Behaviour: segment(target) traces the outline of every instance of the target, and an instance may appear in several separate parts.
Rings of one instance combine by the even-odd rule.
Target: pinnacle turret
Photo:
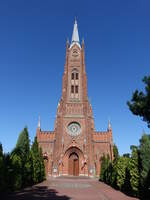
[[[39,115],[38,126],[39,130],[41,127],[40,128],[41,124],[40,117]]]
[[[107,127],[108,131],[110,131],[112,130],[111,124],[109,119],[108,124],[108,129]]]

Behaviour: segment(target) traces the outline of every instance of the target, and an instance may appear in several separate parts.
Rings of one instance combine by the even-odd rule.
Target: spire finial
[[[77,19],[75,15],[75,23],[77,23]]]
[[[40,129],[41,121],[40,122],[40,117],[39,115],[38,126],[39,130]]]

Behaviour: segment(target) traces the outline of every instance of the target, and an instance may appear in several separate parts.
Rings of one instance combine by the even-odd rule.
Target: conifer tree
[[[110,159],[109,155],[105,156],[104,154],[101,159],[101,169],[100,176],[100,180],[104,182],[109,182],[110,176],[111,176],[110,173],[109,169],[110,163]]]
[[[113,152],[114,158],[112,164],[112,170],[111,183],[111,187],[112,185],[115,189],[117,185],[117,173],[116,166],[119,158],[119,154],[117,146],[114,144],[113,148]]]
[[[11,157],[12,155],[11,156],[8,152],[7,154],[4,154],[5,172],[4,171],[5,181],[5,191],[10,191],[14,190],[14,185],[15,181],[14,179],[14,175],[16,168],[13,166]]]
[[[26,160],[24,167],[24,178],[25,176],[24,186],[32,185],[33,183],[33,161],[32,160],[31,149]]]
[[[16,146],[11,153],[12,154],[3,154],[3,151],[1,143],[0,146],[0,192],[5,191],[14,191],[30,185],[34,183],[42,182],[45,178],[45,170],[44,161],[43,157],[42,150],[38,145],[37,139],[36,136],[33,145],[32,143],[32,147],[30,150],[29,136],[27,128],[25,127],[23,131],[20,134],[17,141]]]
[[[112,176],[113,168],[111,160],[107,158],[107,168],[105,172],[106,181],[104,181],[108,184],[111,184],[112,180]]]
[[[37,140],[37,137],[35,137],[34,141],[31,148],[32,157],[33,165],[33,182],[35,183],[39,183],[37,182],[41,181],[41,162],[40,157],[39,148]]]
[[[150,199],[150,169],[149,172],[145,181],[146,194],[146,198]]]
[[[101,159],[101,167],[100,176],[100,180],[104,182],[105,179],[104,174],[105,176],[106,164],[106,159],[104,154]]]
[[[137,147],[132,145],[131,147],[130,147],[132,151],[130,160],[129,161],[128,170],[129,168],[130,178],[130,183],[132,191],[132,193],[134,196],[138,196],[139,194],[139,183],[140,179],[139,168],[139,158],[138,149]]]
[[[117,187],[121,190],[125,189],[123,187],[125,183],[126,177],[126,169],[128,165],[129,161],[129,158],[127,157],[122,157],[124,156],[120,157],[119,157],[116,167],[117,181]]]
[[[40,162],[41,170],[40,168],[41,172],[41,176],[40,181],[43,181],[45,178],[45,168],[43,155],[41,146],[39,150],[40,158]]]
[[[28,131],[28,130],[26,126],[20,134],[17,141],[16,145],[16,149],[20,149],[18,150],[20,151],[23,158],[22,158],[24,161],[25,162],[29,154],[30,148],[30,143]]]
[[[17,190],[21,188],[22,188],[23,184],[22,180],[23,182],[22,167],[22,158],[18,155],[15,153],[14,152],[11,156],[12,170],[13,170],[11,174],[12,188],[13,190]]]
[[[150,185],[147,185],[148,182],[147,179],[149,175],[150,167],[150,136],[146,134],[143,134],[142,138],[140,140],[140,144],[139,148],[140,154],[139,152],[140,156],[140,189],[141,189],[140,193],[145,194],[149,192],[150,192]]]
[[[104,174],[104,182],[108,184],[110,184],[111,180],[112,170],[112,163],[111,163],[109,155],[107,154],[105,161],[105,166],[106,166]]]
[[[113,163],[117,162],[118,158],[119,158],[119,154],[117,146],[114,144],[113,147],[113,157],[114,155]]]
[[[25,186],[30,185],[32,182],[32,160],[30,150],[30,143],[28,131],[27,127],[26,126],[20,134],[17,141],[16,146],[13,152],[12,153],[12,154],[16,154],[16,155],[20,156],[22,164],[22,185]]]
[[[0,144],[0,191],[4,191],[5,187],[5,167],[4,160],[3,151],[2,144]]]

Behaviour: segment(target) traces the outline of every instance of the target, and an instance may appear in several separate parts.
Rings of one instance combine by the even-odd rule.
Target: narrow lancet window
[[[75,93],[78,93],[78,86],[76,84],[75,89]]]
[[[78,77],[79,79],[78,73],[76,73],[76,80],[78,80]]]
[[[74,79],[74,73],[72,73],[71,78],[73,81]]]
[[[74,93],[74,87],[75,86],[71,85],[71,93]]]

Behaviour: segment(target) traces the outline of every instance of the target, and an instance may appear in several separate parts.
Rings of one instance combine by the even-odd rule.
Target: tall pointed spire
[[[77,21],[75,18],[74,28],[73,29],[72,39],[71,43],[70,48],[75,44],[77,44],[81,49],[80,45],[79,38],[78,30]]]

